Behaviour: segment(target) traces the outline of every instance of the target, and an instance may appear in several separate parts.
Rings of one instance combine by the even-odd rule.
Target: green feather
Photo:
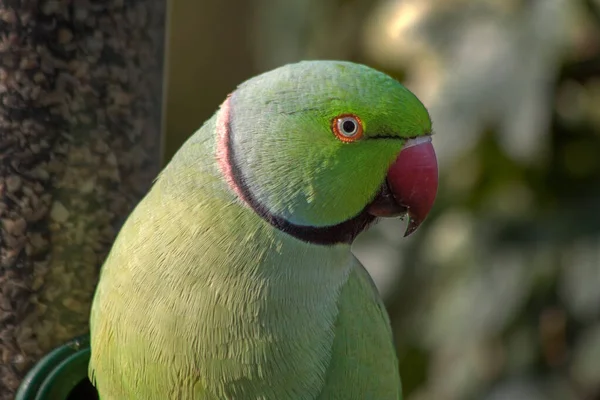
[[[323,226],[335,224],[357,215],[374,196],[388,169],[402,147],[402,138],[413,137],[431,133],[431,122],[426,109],[418,99],[402,85],[387,75],[364,66],[347,62],[312,61],[288,65],[247,81],[234,93],[232,127],[238,137],[240,161],[245,167],[245,177],[258,199],[274,213],[300,225]],[[331,133],[331,121],[335,116],[352,112],[362,119],[365,133],[364,140],[353,143],[342,143]],[[398,139],[387,140],[367,140],[371,137],[384,135]]]
[[[401,386],[388,317],[370,277],[350,251],[350,244],[321,245],[306,243],[272,226],[240,199],[219,168],[218,125],[225,112],[223,108],[185,143],[125,223],[104,265],[92,307],[90,377],[104,400],[122,399],[400,399]],[[256,197],[270,212],[303,225],[327,226],[356,216],[374,196],[406,138],[431,133],[431,123],[424,107],[408,90],[387,76],[366,67],[345,62],[321,61],[288,65],[245,82],[230,98],[231,141],[245,182]],[[361,116],[365,127],[364,138],[354,143],[342,143],[331,133],[331,121],[336,115],[351,112]],[[384,134],[393,138],[375,141],[370,137]]]

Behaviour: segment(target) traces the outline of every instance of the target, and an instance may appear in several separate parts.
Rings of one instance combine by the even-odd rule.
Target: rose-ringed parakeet
[[[307,61],[287,65],[253,78],[240,85],[211,117],[180,149],[124,224],[102,269],[91,312],[91,349],[90,376],[102,399],[277,399],[401,399],[401,384],[390,324],[380,297],[368,273],[349,250],[353,239],[379,217],[408,215],[408,234],[418,227],[432,207],[437,188],[437,164],[431,141],[431,123],[427,110],[411,92],[389,76],[360,64],[334,61]]]

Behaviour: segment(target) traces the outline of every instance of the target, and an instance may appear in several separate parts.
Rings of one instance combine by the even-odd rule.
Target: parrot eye
[[[352,142],[357,140],[361,138],[363,134],[363,129],[362,122],[359,117],[351,114],[345,114],[337,117],[333,119],[332,128],[333,132],[340,141],[347,142]]]

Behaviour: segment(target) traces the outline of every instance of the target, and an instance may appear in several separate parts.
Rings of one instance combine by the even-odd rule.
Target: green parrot
[[[124,224],[103,266],[91,311],[91,356],[89,375],[102,400],[117,399],[341,399],[402,399],[399,371],[388,314],[368,273],[351,252],[352,240],[380,217],[408,216],[407,236],[416,229],[433,206],[438,184],[437,160],[431,143],[432,125],[426,108],[410,91],[389,76],[363,65],[338,61],[307,61],[286,65],[246,81],[230,94],[214,115],[181,147]]]

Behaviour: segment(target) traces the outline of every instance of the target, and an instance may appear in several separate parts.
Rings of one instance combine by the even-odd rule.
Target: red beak
[[[393,217],[408,213],[409,218],[405,237],[414,232],[425,219],[433,206],[437,192],[438,184],[438,167],[437,160],[430,135],[408,140],[397,158],[388,171],[387,177],[378,195],[368,208],[368,212],[377,217]]]

